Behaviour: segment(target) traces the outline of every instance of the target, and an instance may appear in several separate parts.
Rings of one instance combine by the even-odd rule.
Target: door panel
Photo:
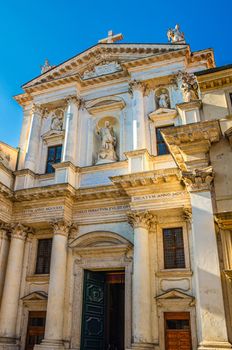
[[[104,336],[105,298],[105,275],[100,272],[85,271],[84,280],[83,308],[82,317],[82,335],[81,350],[100,350],[104,349]]]
[[[182,312],[176,313],[172,312],[174,313],[165,313],[165,328],[166,350],[190,350],[192,349],[191,342],[190,319],[190,314],[186,312]]]
[[[26,350],[33,350],[34,345],[36,344],[40,344],[44,337],[45,328],[46,312],[42,311],[35,311],[33,312],[29,312],[28,325],[26,343]]]

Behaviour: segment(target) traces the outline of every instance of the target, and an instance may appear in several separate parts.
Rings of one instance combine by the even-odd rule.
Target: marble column
[[[142,350],[144,349],[153,348],[151,343],[152,339],[151,324],[151,310],[152,306],[151,297],[150,263],[149,252],[149,229],[151,221],[153,217],[149,212],[132,212],[128,214],[129,221],[134,229],[134,247],[133,270],[133,279],[132,302],[132,348]]]
[[[67,242],[68,238],[69,226],[63,221],[58,221],[53,223],[54,236],[53,237],[51,258],[50,273],[47,310],[44,341],[43,339],[41,345],[37,345],[36,348],[41,349],[64,349],[63,338],[63,322],[64,306],[65,286],[66,274],[67,252]]]
[[[13,228],[11,234],[11,241],[10,245],[6,271],[5,280],[2,297],[0,315],[0,349],[17,349],[16,340],[16,329],[17,317],[19,302],[21,279],[23,263],[25,241],[28,232],[28,228],[20,224],[16,224]]]
[[[79,108],[81,104],[81,100],[75,96],[70,96],[72,97],[67,98],[67,107],[65,115],[65,135],[62,153],[62,160],[63,162],[68,161],[72,162],[75,166],[76,164],[77,146],[77,142],[78,122]]]
[[[3,289],[5,276],[7,261],[9,250],[9,246],[10,242],[9,237],[9,225],[8,225],[4,223],[0,223],[0,302],[1,300]]]
[[[25,168],[35,172],[37,171],[38,157],[38,150],[40,141],[41,131],[42,118],[44,111],[44,109],[39,106],[35,105],[33,105],[31,112],[31,123],[29,136],[25,159]]]
[[[133,150],[142,149],[146,148],[146,140],[145,123],[144,102],[144,98],[145,86],[142,82],[134,80],[129,83],[130,89],[131,94],[132,92],[132,98],[133,120]]]
[[[190,194],[192,209],[192,241],[194,265],[193,265],[195,280],[194,279],[196,302],[197,326],[198,350],[226,349],[231,348],[228,340],[225,317],[219,262],[218,251],[215,229],[213,212],[210,185],[213,179],[211,170],[207,169],[192,173],[191,172],[185,173],[183,179]]]

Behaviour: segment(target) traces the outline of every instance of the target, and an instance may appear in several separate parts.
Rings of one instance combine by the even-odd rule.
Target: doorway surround
[[[132,306],[131,302],[132,298],[132,275],[133,253],[133,244],[120,235],[116,233],[105,231],[98,231],[96,232],[91,232],[77,238],[68,245],[72,250],[74,262],[74,284],[72,302],[72,319],[71,342],[71,348],[78,350],[80,349],[81,339],[83,292],[84,274],[84,270],[100,271],[125,270],[125,350],[131,349],[132,331]]]

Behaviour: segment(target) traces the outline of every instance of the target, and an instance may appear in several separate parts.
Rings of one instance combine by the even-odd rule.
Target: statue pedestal
[[[201,100],[193,100],[195,101],[186,102],[178,104],[176,106],[181,118],[182,122],[183,125],[187,124],[199,122],[201,120],[200,115],[200,111],[202,104]]]

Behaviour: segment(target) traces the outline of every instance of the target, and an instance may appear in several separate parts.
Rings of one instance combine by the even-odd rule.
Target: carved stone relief
[[[170,102],[169,93],[167,89],[165,88],[159,88],[155,93],[156,105],[157,103],[158,108],[170,108]]]

